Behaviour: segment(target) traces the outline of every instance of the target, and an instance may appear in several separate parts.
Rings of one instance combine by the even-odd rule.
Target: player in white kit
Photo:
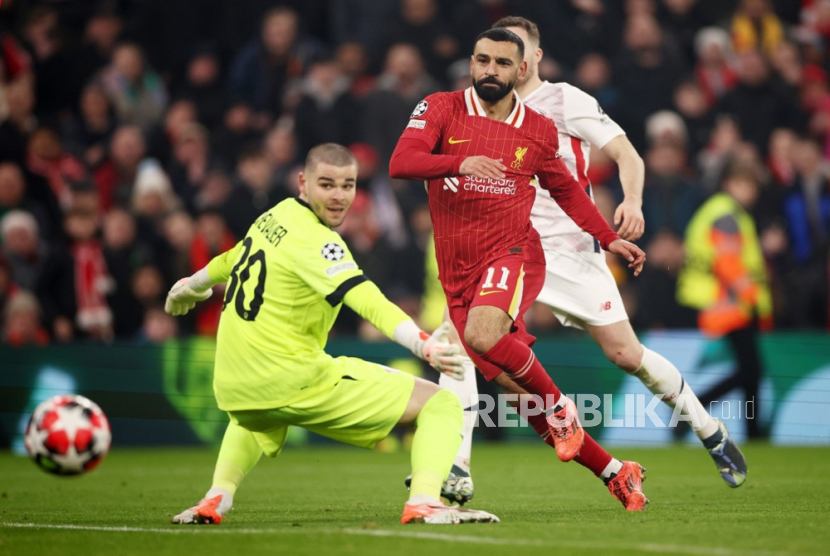
[[[647,388],[672,408],[679,407],[681,420],[687,420],[714,460],[723,479],[734,488],[745,482],[747,468],[745,458],[722,423],[710,417],[676,367],[667,359],[643,346],[633,331],[614,279],[605,261],[605,255],[591,236],[579,228],[561,209],[546,191],[537,185],[537,196],[531,215],[532,223],[540,234],[546,257],[546,282],[537,300],[550,307],[562,324],[586,330],[603,350],[608,359],[625,372],[639,378]],[[596,99],[572,85],[542,81],[538,75],[538,65],[542,57],[537,26],[523,17],[504,17],[493,25],[515,32],[525,43],[525,59],[529,65],[526,78],[517,84],[516,90],[527,106],[554,120],[559,134],[560,155],[573,175],[591,196],[591,187],[587,175],[591,144],[601,149],[617,163],[625,198],[615,212],[615,223],[620,225],[618,234],[626,240],[637,240],[645,230],[641,207],[645,165],[620,126],[604,113]],[[469,412],[464,431],[466,437],[441,495],[462,504],[472,498],[473,488],[469,470],[474,413]],[[467,380],[460,382],[441,376],[439,384],[458,393],[465,408],[477,401],[477,391],[473,373],[467,372]],[[525,393],[518,386],[509,393]]]

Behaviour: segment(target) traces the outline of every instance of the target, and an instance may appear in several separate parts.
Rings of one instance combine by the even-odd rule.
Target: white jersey
[[[566,166],[573,176],[585,189],[587,194],[593,198],[587,175],[591,143],[600,149],[617,136],[626,134],[621,127],[604,112],[595,98],[581,90],[566,83],[551,83],[546,81],[523,100],[526,106],[553,120],[558,130],[559,140],[559,153]],[[599,245],[590,234],[580,229],[565,213],[551,197],[549,193],[533,181],[538,193],[531,212],[531,223],[539,233],[545,250],[561,251],[600,252]]]

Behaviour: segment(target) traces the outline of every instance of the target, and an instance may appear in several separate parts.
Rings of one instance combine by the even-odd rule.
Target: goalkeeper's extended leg
[[[463,505],[471,500],[474,495],[474,488],[470,470],[472,440],[474,429],[478,415],[478,394],[475,365],[468,359],[463,363],[464,369],[464,377],[460,381],[443,372],[439,376],[439,385],[456,394],[461,402],[463,412],[462,442],[448,476],[442,484],[441,496],[449,501]],[[463,353],[464,348],[454,327],[450,328],[449,341],[458,346]],[[409,490],[411,483],[411,475],[405,479],[405,485]],[[445,313],[444,321],[449,323],[449,315]]]
[[[224,436],[215,467],[212,485],[200,502],[173,517],[172,522],[176,524],[220,524],[233,504],[233,496],[244,478],[256,464],[264,452],[252,432],[230,421]]]
[[[411,454],[412,468],[412,479],[409,499],[405,505],[401,523],[449,524],[456,523],[497,522],[499,518],[486,512],[444,506],[439,500],[441,487],[451,468],[461,442],[462,414],[461,405],[456,395],[431,383],[418,380],[408,407],[401,419],[401,424],[413,423],[417,426],[413,441]]]

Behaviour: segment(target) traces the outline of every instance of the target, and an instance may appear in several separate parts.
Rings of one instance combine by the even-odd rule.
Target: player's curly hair
[[[523,41],[518,35],[506,29],[500,28],[491,28],[479,35],[475,40],[476,45],[481,39],[488,39],[497,42],[510,42],[517,45],[519,52],[520,58],[524,58],[524,52],[525,50]]]
[[[521,16],[506,16],[495,22],[492,27],[493,29],[514,27],[524,29],[533,43],[538,46],[540,42],[540,34],[537,25],[533,22]],[[533,45],[528,45],[529,47]]]

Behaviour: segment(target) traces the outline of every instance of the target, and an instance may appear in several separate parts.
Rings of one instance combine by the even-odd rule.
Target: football
[[[25,432],[24,443],[30,457],[44,470],[50,473],[67,476],[82,474],[93,469],[99,465],[109,450],[111,442],[111,431],[109,423],[100,407],[87,398],[79,395],[59,395],[40,403],[36,408],[29,421]]]

